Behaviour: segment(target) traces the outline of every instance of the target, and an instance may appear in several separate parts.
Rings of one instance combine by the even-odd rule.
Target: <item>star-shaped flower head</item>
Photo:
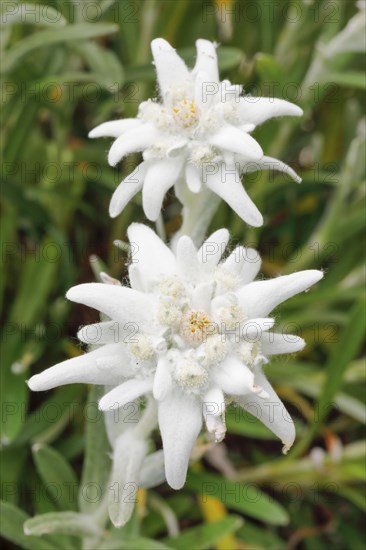
[[[262,216],[247,194],[241,182],[241,173],[262,169],[276,169],[287,173],[297,181],[302,181],[291,168],[278,160],[265,156],[259,144],[250,134],[256,126],[273,117],[284,116],[301,116],[301,108],[284,100],[267,97],[242,96],[242,85],[233,85],[227,80],[220,82],[215,44],[203,39],[197,40],[197,59],[194,67],[191,71],[166,40],[159,38],[152,41],[151,45],[160,91],[160,101],[150,100],[141,103],[137,118],[111,121],[101,124],[89,133],[92,138],[106,136],[117,138],[109,151],[109,162],[113,167],[125,156],[134,152],[142,152],[143,162],[117,187],[110,204],[110,216],[116,217],[136,193],[142,189],[142,199],[144,211],[148,219],[155,221],[159,215],[165,193],[174,185],[178,196],[182,195],[178,187],[188,188],[191,193],[199,193],[204,186],[223,199],[244,221],[253,226],[261,226],[263,222]]]
[[[77,382],[114,386],[99,402],[100,409],[106,411],[117,409],[144,395],[152,395],[158,409],[158,421],[163,443],[166,479],[173,488],[178,489],[184,485],[191,450],[201,430],[203,420],[214,441],[221,441],[225,435],[225,409],[228,402],[233,400],[256,416],[282,440],[285,452],[292,445],[295,435],[293,422],[263,372],[263,366],[271,355],[296,352],[304,347],[304,341],[299,337],[270,332],[275,320],[269,317],[270,312],[288,298],[307,289],[322,278],[322,271],[310,270],[266,280],[253,281],[260,269],[260,260],[256,251],[239,246],[225,259],[221,259],[229,238],[228,231],[224,229],[214,232],[198,251],[189,236],[182,236],[177,243],[176,253],[163,243],[152,230],[142,224],[132,224],[128,231],[130,242],[135,244],[134,262],[129,265],[130,288],[111,284],[96,283],[82,284],[70,289],[67,294],[68,299],[97,309],[110,320],[83,327],[77,335],[82,342],[99,345],[98,349],[56,365],[30,379],[28,383],[32,390],[39,391]]]

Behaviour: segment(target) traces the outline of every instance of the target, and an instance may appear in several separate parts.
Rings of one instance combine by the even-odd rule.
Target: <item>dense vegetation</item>
[[[109,459],[102,419],[96,415],[94,392],[88,397],[85,385],[66,386],[45,394],[29,394],[24,380],[45,368],[82,351],[75,336],[78,326],[98,320],[95,312],[66,302],[63,295],[72,284],[94,280],[101,268],[115,278],[126,278],[127,253],[113,244],[116,239],[125,241],[127,225],[133,220],[145,221],[138,196],[115,221],[108,218],[107,211],[112,191],[139,159],[130,157],[116,170],[108,167],[105,156],[110,140],[89,140],[86,133],[98,123],[115,118],[135,116],[139,102],[156,94],[149,42],[159,35],[169,40],[190,65],[194,63],[194,41],[200,37],[220,42],[219,57],[221,76],[244,85],[247,93],[285,98],[304,108],[303,119],[270,121],[254,133],[267,155],[280,158],[297,169],[304,181],[299,186],[282,174],[254,173],[246,175],[247,191],[266,216],[263,229],[250,229],[222,202],[211,228],[228,227],[235,241],[258,248],[263,258],[262,271],[264,278],[305,268],[323,269],[327,275],[314,289],[285,303],[276,314],[282,326],[306,338],[305,351],[273,361],[266,372],[297,422],[297,440],[289,455],[283,458],[279,441],[256,420],[233,409],[227,418],[228,434],[220,449],[203,455],[207,442],[203,437],[184,489],[176,493],[163,484],[152,490],[140,490],[133,520],[119,531],[108,525],[99,548],[112,549],[192,548],[309,550],[363,548],[362,526],[364,465],[364,368],[360,357],[364,326],[363,258],[365,221],[364,202],[364,159],[365,134],[362,103],[365,80],[363,69],[365,3],[341,0],[275,1],[121,0],[81,1],[43,0],[43,4],[2,2],[2,246],[1,291],[3,299],[2,373],[3,411],[1,464],[3,476],[2,534],[7,548],[45,549],[89,547],[92,534],[87,523],[82,544],[79,523],[69,520],[67,532],[60,533],[60,514],[45,521],[42,514],[79,511],[78,497],[87,481],[104,483]],[[165,201],[163,219],[168,237],[180,226],[180,206],[172,192]],[[96,503],[80,498],[82,514],[90,513]],[[23,535],[24,520],[38,515],[26,523],[29,536]]]

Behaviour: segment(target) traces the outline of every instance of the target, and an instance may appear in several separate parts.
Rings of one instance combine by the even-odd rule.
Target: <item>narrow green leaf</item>
[[[15,4],[5,2],[1,11],[1,25],[11,25],[19,23],[40,26],[63,26],[67,24],[67,21],[59,11],[48,5],[24,3],[16,5],[16,10],[12,9]],[[7,7],[11,8],[8,11]]]
[[[365,496],[362,491],[352,487],[341,486],[337,486],[335,492],[337,496],[340,495],[347,499],[360,509],[364,513],[366,513],[366,501]],[[332,490],[330,483],[330,488],[327,490]]]
[[[72,46],[73,50],[79,54],[90,68],[98,77],[100,81],[104,83],[105,88],[112,92],[117,92],[119,86],[123,85],[124,77],[124,70],[116,54],[112,51],[105,48],[94,42],[89,41],[87,42],[75,42]]]
[[[280,550],[285,548],[285,541],[280,538],[275,532],[272,532],[247,521],[245,523],[236,533],[236,537],[241,540],[246,548],[256,550]]]
[[[327,83],[336,84],[340,86],[348,87],[353,88],[364,90],[366,89],[366,77],[364,72],[360,71],[347,71],[340,73],[332,73],[329,75],[327,75]]]
[[[187,548],[191,548],[195,550],[204,550],[212,548],[218,540],[227,535],[234,532],[241,527],[243,521],[239,516],[230,515],[220,520],[187,529],[176,537],[169,537],[163,540],[171,547],[178,550],[186,550]]]
[[[54,449],[45,445],[39,444],[35,444],[32,449],[33,455],[37,470],[48,492],[50,492],[54,500],[57,507],[61,510],[77,510],[76,499],[78,483],[75,473],[65,459]]]
[[[53,434],[57,435],[58,432],[54,430],[55,426],[62,429],[68,421],[72,418],[76,403],[80,402],[83,387],[79,385],[70,385],[59,388],[53,392],[52,396],[43,402],[35,411],[28,415],[22,429],[17,437],[13,442],[13,446],[21,446],[26,443],[45,442],[46,438],[48,443],[53,439],[49,437],[51,427],[53,430]]]
[[[165,550],[171,550],[174,546],[168,546],[159,541],[143,537],[126,538],[122,535],[117,538],[112,538],[104,542],[99,545],[99,550]]]
[[[1,536],[11,542],[15,545],[25,550],[53,550],[58,548],[46,539],[41,539],[37,537],[24,535],[23,526],[24,522],[28,520],[28,515],[16,506],[7,502],[0,501],[0,517],[1,515],[0,530]]]
[[[67,42],[71,40],[82,40],[107,35],[118,31],[118,27],[116,24],[106,23],[95,23],[91,24],[85,23],[80,23],[50,30],[44,30],[30,35],[18,42],[17,44],[7,51],[4,57],[1,71],[5,73],[11,70],[19,62],[22,57],[38,48],[61,42]]]
[[[257,439],[276,440],[276,436],[263,424],[257,419],[248,413],[246,414],[242,409],[236,408],[229,408],[225,419],[228,432],[241,435]]]
[[[19,493],[21,493],[21,484],[19,483],[27,458],[28,453],[26,448],[18,449],[6,448],[6,447],[0,451],[0,478],[5,481],[0,485],[1,493],[1,499],[14,503],[17,503],[19,498]]]
[[[90,516],[73,512],[54,512],[36,516],[27,520],[24,525],[24,533],[28,535],[42,535],[55,533],[65,534],[82,537],[96,537],[101,536],[102,531]]]
[[[362,343],[365,333],[365,300],[361,299],[358,303],[355,304],[349,315],[349,322],[347,326],[340,336],[339,340],[335,346],[333,352],[327,365],[327,377],[324,383],[323,390],[318,402],[318,413],[314,422],[314,430],[324,420],[329,412],[329,405],[337,393],[341,386],[345,370],[349,364],[356,356]]]
[[[189,472],[186,483],[187,487],[198,493],[204,498],[207,496],[211,496],[220,500],[229,508],[237,511],[254,518],[273,525],[286,525],[289,521],[289,517],[287,511],[278,502],[274,501],[272,497],[262,492],[256,484],[235,482],[220,477],[214,474]]]
[[[79,506],[81,511],[85,513],[93,513],[100,505],[106,490],[111,468],[110,447],[106,432],[104,420],[104,416],[99,410],[97,404],[99,399],[103,394],[103,387],[92,386],[89,395],[88,404],[86,410],[90,417],[86,424],[85,456],[79,494]]]
[[[47,254],[50,249],[54,250],[55,243],[47,236],[39,245],[35,253],[22,259],[21,279],[18,284],[18,290],[7,320],[4,327],[4,336],[2,344],[2,358],[1,381],[0,389],[2,393],[2,401],[5,405],[5,412],[4,421],[1,426],[3,442],[7,444],[17,436],[24,420],[24,411],[27,405],[28,393],[25,381],[26,375],[25,369],[16,369],[26,351],[26,345],[36,337],[35,326],[40,320],[41,316],[47,309],[48,297],[54,284],[54,278],[58,268],[59,260],[51,261]]]

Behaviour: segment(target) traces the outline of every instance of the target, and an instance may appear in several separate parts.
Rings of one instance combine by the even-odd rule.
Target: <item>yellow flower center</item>
[[[206,341],[206,338],[211,335],[216,331],[215,327],[207,316],[205,312],[200,310],[191,310],[183,315],[180,325],[180,334],[186,341],[191,342],[199,342]]]
[[[178,124],[184,128],[188,128],[198,123],[199,113],[196,104],[192,101],[187,99],[183,99],[177,103],[172,107],[172,111],[175,119]]]

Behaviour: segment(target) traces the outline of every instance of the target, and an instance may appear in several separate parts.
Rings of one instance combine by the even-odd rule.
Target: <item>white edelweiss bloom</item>
[[[114,192],[110,205],[110,216],[116,217],[136,193],[142,189],[142,199],[144,211],[149,220],[155,221],[159,214],[165,193],[173,186],[183,181],[191,193],[198,193],[204,187],[221,197],[248,224],[257,227],[263,224],[262,216],[245,191],[240,176],[248,171],[264,169],[275,169],[286,173],[297,181],[302,181],[291,168],[279,160],[264,156],[261,147],[250,134],[256,126],[273,117],[284,116],[301,116],[303,112],[301,108],[284,100],[270,97],[257,97],[242,95],[242,85],[233,85],[227,80],[220,82],[215,44],[203,39],[197,40],[197,59],[194,67],[191,71],[166,40],[159,38],[152,41],[151,47],[160,91],[160,100],[149,100],[140,104],[137,118],[106,122],[93,129],[88,136],[93,138],[105,136],[117,138],[109,151],[109,162],[113,167],[125,156],[134,152],[143,152],[143,161],[134,172],[124,179]]]
[[[238,246],[226,259],[221,259],[229,238],[227,229],[218,230],[197,250],[189,236],[183,236],[177,241],[175,254],[148,226],[134,223],[128,229],[129,240],[136,245],[138,251],[129,267],[131,288],[103,283],[81,284],[70,289],[66,295],[68,299],[97,309],[110,320],[83,327],[78,334],[79,339],[87,344],[98,343],[98,349],[56,365],[30,379],[28,385],[34,391],[46,390],[69,383],[89,383],[113,386],[98,403],[102,411],[115,410],[144,395],[152,396],[158,408],[157,416],[163,443],[166,479],[172,488],[179,489],[184,484],[191,451],[204,421],[214,440],[221,441],[225,435],[225,407],[228,400],[234,400],[261,419],[283,442],[286,450],[292,445],[295,435],[293,422],[265,376],[262,368],[271,355],[296,352],[304,347],[304,341],[299,337],[270,332],[275,320],[268,316],[279,304],[298,293],[306,290],[323,277],[322,271],[308,270],[268,280],[254,281],[260,267],[260,259],[255,251]],[[139,440],[136,444],[141,462],[146,448]]]

